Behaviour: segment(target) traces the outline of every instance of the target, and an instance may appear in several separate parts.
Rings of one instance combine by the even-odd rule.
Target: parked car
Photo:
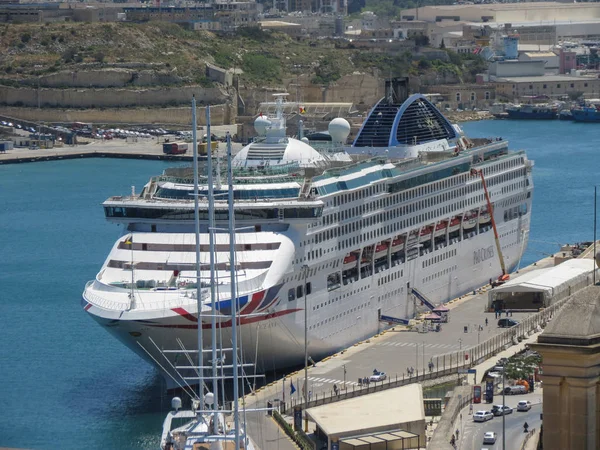
[[[376,371],[369,377],[369,381],[372,382],[377,382],[384,381],[387,377],[385,373],[383,372]]]
[[[509,328],[518,325],[518,323],[520,323],[513,319],[509,318],[502,318],[498,320],[498,327],[503,328]]]
[[[521,385],[517,385],[513,386],[507,386],[504,390],[504,394],[507,395],[515,395],[526,394],[527,390],[525,386]]]
[[[493,444],[496,442],[497,436],[495,432],[487,432],[484,434],[483,443],[486,444]]]
[[[505,405],[494,405],[492,409],[492,413],[496,416],[500,416],[510,414],[513,412],[513,409]]]
[[[521,402],[520,400],[517,406],[517,411],[528,411],[531,409],[532,405],[530,401],[526,400],[522,400]]]
[[[473,416],[473,418],[474,422],[484,422],[493,419],[494,416],[492,412],[488,411],[480,410],[482,411],[477,411]]]

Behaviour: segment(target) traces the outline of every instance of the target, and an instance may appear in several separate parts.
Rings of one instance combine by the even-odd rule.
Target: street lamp
[[[307,296],[306,287],[306,280],[308,273],[309,265],[302,265],[303,277],[303,284],[304,306],[304,319],[305,323],[304,328],[305,359],[304,378],[304,407],[305,425],[304,429],[305,433],[308,433],[308,418],[307,414],[308,404],[308,385],[307,381],[308,377],[307,375],[308,365],[308,345],[307,336],[308,324],[307,326],[308,312]]]

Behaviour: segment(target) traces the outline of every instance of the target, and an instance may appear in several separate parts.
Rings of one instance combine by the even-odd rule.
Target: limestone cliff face
[[[176,69],[168,70],[153,70],[143,69],[139,70],[122,68],[107,68],[103,69],[99,69],[68,71],[63,71],[42,76],[23,79],[21,83],[30,86],[52,88],[113,88],[137,86],[143,87],[176,85],[189,81],[179,76],[178,77]]]

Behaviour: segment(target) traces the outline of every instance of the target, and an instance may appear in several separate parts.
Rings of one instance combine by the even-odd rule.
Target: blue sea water
[[[138,192],[151,175],[159,174],[168,164],[163,162],[113,159],[84,159],[0,166],[0,446],[42,449],[157,449],[164,413],[169,409],[170,399],[165,396],[160,377],[152,368],[110,336],[82,311],[79,301],[85,282],[93,278],[121,229],[104,221],[101,202],[111,195],[127,194],[134,184]],[[522,266],[558,250],[558,243],[592,240],[593,234],[593,189],[600,173],[597,125],[552,121],[485,121],[462,124],[465,131],[472,136],[503,137],[510,140],[512,149],[525,149],[535,162],[534,173],[535,188],[530,242]]]

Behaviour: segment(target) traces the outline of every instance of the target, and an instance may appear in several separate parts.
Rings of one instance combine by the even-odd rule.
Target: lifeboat
[[[343,270],[346,270],[354,268],[356,266],[357,258],[356,254],[352,253],[350,253],[344,258],[343,265]]]
[[[490,222],[491,220],[490,214],[488,210],[487,209],[483,209],[485,210],[482,210],[479,216],[479,224],[486,224]]]
[[[392,253],[395,253],[400,251],[404,249],[404,237],[401,237],[394,239],[392,243],[392,250],[391,248]]]
[[[436,225],[434,237],[441,237],[445,236],[448,222],[446,221],[441,221]]]
[[[374,258],[377,259],[383,258],[387,256],[388,243],[378,243],[375,250],[375,254]]]
[[[462,219],[459,217],[454,217],[450,222],[449,232],[451,233],[459,230],[460,228],[461,223]]]
[[[468,230],[474,228],[477,223],[477,214],[469,214],[465,215],[463,222],[463,229]]]
[[[420,241],[424,241],[430,239],[433,228],[433,226],[425,226],[427,227],[423,227],[420,233]]]

